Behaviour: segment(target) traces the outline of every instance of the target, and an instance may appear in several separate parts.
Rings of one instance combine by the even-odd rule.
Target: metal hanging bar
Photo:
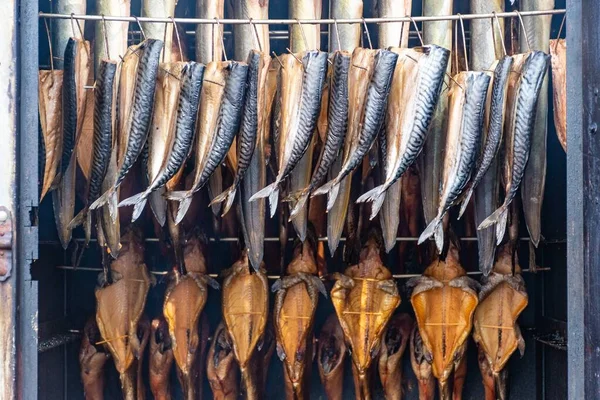
[[[137,20],[143,22],[166,23],[199,24],[218,24],[216,23],[237,25],[242,24],[265,24],[269,25],[284,24],[336,24],[350,24],[377,23],[410,22],[412,17],[391,17],[331,19],[304,19],[300,20],[292,19],[222,19],[218,22],[213,19],[189,18],[173,18],[134,17],[112,16],[107,16],[104,18],[109,21],[137,22]],[[458,20],[461,18],[465,20],[494,18],[494,14],[490,13],[483,14],[465,14],[460,16],[456,15],[438,16],[414,16],[412,19],[418,22],[425,21],[439,21]],[[512,18],[522,16],[565,15],[566,9],[556,9],[554,10],[547,10],[494,13],[498,18]],[[97,21],[103,18],[98,15],[82,15],[39,13],[39,18],[60,19],[69,19]]]

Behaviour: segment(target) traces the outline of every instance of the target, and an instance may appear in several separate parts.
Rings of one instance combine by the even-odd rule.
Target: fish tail
[[[188,191],[176,191],[168,194],[167,197],[170,200],[176,201],[180,203],[175,220],[175,225],[179,224],[184,217],[188,210],[191,204],[192,198],[192,193]]]
[[[89,209],[93,210],[99,208],[105,204],[109,203],[109,199],[110,200],[112,195],[116,193],[116,188],[112,187],[111,187],[89,206]],[[111,215],[112,217],[112,212]]]
[[[73,229],[81,225],[86,221],[88,213],[89,213],[89,208],[86,207],[77,214],[70,222],[68,226],[68,229]]]
[[[481,223],[478,227],[479,228],[476,229],[481,230],[485,229],[494,224],[496,224],[501,220],[502,216],[502,214],[506,214],[508,209],[508,206],[503,204],[502,206],[495,211],[483,221]]]
[[[356,203],[364,203],[368,201],[372,202],[370,220],[372,220],[376,217],[382,206],[385,198],[385,193],[388,187],[384,184],[376,187],[372,189],[365,193],[357,199]]]
[[[223,208],[222,216],[225,216],[231,207],[233,203],[237,191],[236,187],[232,185],[231,187],[227,189],[217,196],[213,198],[209,205],[211,207],[216,204],[220,203],[225,202],[225,206]]]
[[[260,190],[250,197],[249,201],[251,202],[256,200],[262,198],[270,197],[271,196],[273,192],[278,192],[278,186],[279,182],[277,179],[276,181]]]
[[[164,196],[165,190],[164,186],[161,188],[150,193],[149,198],[151,209],[154,215],[160,226],[164,226],[166,222],[167,202]],[[141,213],[142,206],[139,212]],[[134,212],[135,214],[135,207]]]
[[[273,218],[277,209],[278,200],[279,196],[279,190],[277,186],[275,186],[275,190],[274,190],[270,193],[268,197],[269,199],[269,205],[270,213],[271,218]]]
[[[466,193],[463,200],[461,204],[460,210],[458,216],[458,220],[460,220],[466,209],[472,195],[473,191],[473,189],[469,189]]]
[[[436,216],[426,228],[420,236],[418,241],[418,245],[422,244],[422,243],[433,235],[435,234],[439,235],[436,231],[442,220],[440,216]],[[443,238],[443,231],[442,233],[442,240]]]
[[[327,205],[327,212],[329,212],[334,206],[339,193],[340,188],[340,184],[335,184],[337,185],[332,186],[328,194]]]
[[[236,197],[237,189],[238,188],[234,188],[231,192],[227,198],[227,199],[223,208],[222,216],[224,216],[228,213],[231,208]]]
[[[500,218],[496,225],[496,232],[497,246],[498,244],[499,246],[503,239],[506,229],[508,214],[509,213],[505,212],[500,216]]]
[[[319,188],[314,191],[311,196],[312,197],[319,196],[317,195],[329,194],[333,187],[337,185],[337,180],[333,179]]]
[[[130,197],[122,201],[118,205],[118,207],[129,206],[133,205],[134,209],[132,215],[132,222],[138,219],[146,204],[148,195],[151,193],[147,191],[145,191]]]
[[[298,214],[303,208],[307,201],[310,193],[308,190],[304,189],[295,193],[290,194],[285,201],[292,201],[292,200],[296,202],[293,208],[290,212],[289,222],[290,221],[295,218]]]
[[[434,234],[435,243],[439,253],[441,254],[443,249],[444,243],[444,232],[443,227],[440,223],[436,228]]]

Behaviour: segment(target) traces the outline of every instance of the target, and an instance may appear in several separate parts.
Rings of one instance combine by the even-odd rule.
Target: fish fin
[[[418,245],[422,244],[422,243],[436,233],[436,228],[440,225],[441,221],[441,217],[437,215],[437,217],[433,219],[420,236],[418,241]]]
[[[130,206],[133,205],[134,209],[132,215],[132,222],[134,222],[140,215],[146,204],[149,193],[148,191],[144,191],[128,198],[122,201],[118,205],[118,207]]]
[[[483,221],[481,223],[478,227],[477,229],[482,230],[489,227],[490,226],[499,222],[502,217],[502,214],[506,214],[508,210],[508,206],[507,205],[503,205],[495,211]]]
[[[443,225],[439,224],[436,228],[434,233],[434,237],[437,249],[438,249],[438,253],[441,253],[443,249],[444,243],[444,234]]]
[[[311,195],[311,197],[314,197],[319,195],[328,194],[333,188],[337,183],[335,178],[319,188],[314,191]]]
[[[294,201],[296,202],[294,206],[290,211],[289,221],[295,218],[298,214],[303,208],[307,201],[310,193],[308,190],[305,189],[289,195],[284,201]]]
[[[228,213],[231,208],[236,197],[237,189],[237,188],[233,190],[232,190],[228,197],[227,196],[227,201],[226,201],[224,206],[223,207],[222,216],[224,216]]]
[[[73,229],[81,225],[85,222],[87,218],[87,214],[89,213],[89,209],[86,207],[77,214],[70,222],[68,226],[68,229]]]
[[[175,225],[179,224],[187,212],[191,204],[192,198],[192,193],[189,191],[174,191],[176,192],[171,192],[167,194],[167,198],[170,200],[176,201],[180,203],[175,220]]]
[[[339,193],[340,185],[338,184],[332,187],[328,195],[327,204],[327,212],[329,212],[334,206]]]
[[[216,204],[220,203],[225,202],[222,213],[222,216],[225,216],[231,207],[233,203],[237,190],[236,186],[232,186],[227,189],[223,192],[217,196],[213,198],[209,205],[211,207]]]
[[[95,201],[89,206],[89,209],[93,210],[99,208],[105,204],[109,203],[110,198],[115,192],[116,194],[116,189],[115,187],[111,187],[104,193]],[[112,217],[112,213],[111,211],[111,215]]]
[[[250,197],[249,202],[254,201],[258,199],[268,197],[269,200],[270,214],[271,219],[274,216],[278,201],[279,190],[278,186],[281,181],[277,180],[276,181],[260,190]]]
[[[472,195],[473,191],[472,187],[471,189],[470,189],[466,192],[462,202],[458,216],[458,218],[456,219],[460,220],[466,209]]]
[[[164,197],[165,188],[164,187],[152,192],[149,196],[150,205],[153,213],[156,219],[161,226],[164,226],[166,222],[167,205],[166,200]],[[143,208],[143,205],[141,205],[139,212],[140,214]],[[137,206],[134,209],[134,215],[136,214]]]
[[[381,208],[386,197],[386,191],[383,191],[373,202],[371,206],[371,211],[370,220],[373,220],[378,214]]]

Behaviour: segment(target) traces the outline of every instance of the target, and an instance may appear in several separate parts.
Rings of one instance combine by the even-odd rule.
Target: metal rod
[[[269,25],[284,24],[333,24],[337,22],[339,24],[350,24],[375,23],[410,22],[411,17],[360,18],[334,19],[303,19],[299,20],[293,19],[223,19],[217,22],[213,19],[189,18],[164,18],[140,17],[105,16],[106,21],[137,22],[136,19],[142,22],[194,24],[230,24],[234,25],[245,24],[265,24]],[[500,18],[511,18],[523,16],[561,15],[565,13],[566,9],[556,9],[554,10],[548,10],[495,13]],[[78,15],[43,13],[39,13],[39,18],[62,19],[69,19],[97,21],[103,18],[98,15]],[[460,20],[458,15],[449,15],[445,16],[418,16],[411,18],[417,22],[426,21],[437,21]],[[460,16],[463,20],[482,19],[488,19],[495,16],[491,13],[483,14],[465,14]]]
[[[78,267],[76,268],[72,266],[56,266],[57,269],[65,270],[82,271],[101,272],[103,268],[87,267]],[[407,279],[420,276],[423,274],[395,274],[391,276],[395,279]],[[170,271],[149,271],[151,274],[161,276],[167,275]],[[267,275],[267,278],[271,280],[276,280],[282,277],[279,275]],[[480,275],[483,273],[480,271],[469,271],[466,275]],[[550,271],[552,268],[537,268],[535,271],[537,272],[542,271]],[[218,278],[220,274],[206,274],[212,278]],[[525,269],[521,271],[526,273],[533,272],[529,269]],[[325,277],[321,277],[322,280],[327,280]]]

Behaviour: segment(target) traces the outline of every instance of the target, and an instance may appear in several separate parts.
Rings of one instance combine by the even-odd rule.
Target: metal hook
[[[272,51],[272,54],[278,62],[280,65],[282,69],[284,66],[283,64],[275,52],[276,51]]]
[[[521,14],[518,10],[514,10],[517,15],[526,40],[528,51],[531,51],[530,41],[529,40],[526,30]]]
[[[340,38],[339,29],[337,21],[337,18],[335,18],[334,21],[334,28],[335,30],[338,47],[338,50],[342,50]]]
[[[134,16],[134,18],[136,21],[140,30],[140,32],[144,40],[146,40],[146,37],[145,32],[140,22],[138,17],[136,16]]]
[[[402,47],[402,41],[404,30],[404,23],[406,22],[401,22],[401,28],[399,40],[399,44],[398,47]],[[410,30],[410,27],[409,28]]]
[[[224,32],[222,32],[221,37],[221,41],[223,56],[226,62],[227,61],[228,61],[226,53],[224,38]],[[221,25],[218,17],[213,18],[215,19],[217,26],[219,29],[220,30]]]
[[[364,17],[363,16],[362,20],[366,36],[367,36],[368,44],[369,44],[369,48],[372,50],[373,48],[370,35],[366,21]]]
[[[256,24],[253,23],[253,19],[251,17],[249,20],[252,27],[254,31],[256,40],[257,42],[259,51],[262,53],[262,46],[258,32],[256,25]]]
[[[293,58],[294,57],[302,66],[303,68],[304,66],[301,60],[288,48],[285,49],[291,54]]]
[[[501,27],[499,19],[496,13],[496,11],[493,11],[492,13],[496,22],[496,25],[498,29],[498,32],[500,36],[500,40],[502,47],[504,56],[507,56],[507,51],[505,45],[504,38],[502,34],[502,27]],[[494,25],[492,26],[492,33],[494,36],[494,45],[495,43]]]
[[[168,22],[165,22],[165,28],[163,38],[163,43],[166,44],[167,42],[167,40]],[[162,63],[165,63],[166,50],[168,49],[164,48],[163,47],[162,54]],[[171,51],[171,49],[168,50]]]
[[[561,22],[558,33],[555,45],[555,53],[558,46],[559,41],[566,19],[566,13],[565,13]]]
[[[465,61],[466,71],[469,71],[468,57],[467,52],[467,46],[465,32],[463,19],[461,14],[459,13],[456,15],[460,18],[459,19],[461,25],[462,39],[463,37],[464,53]]]
[[[408,17],[413,24],[420,42],[421,46],[424,46],[424,43],[421,34],[419,30],[416,22],[412,16],[408,15],[405,16]]]
[[[308,49],[309,45],[305,34],[304,28],[302,25],[302,24],[299,19],[296,19],[297,22],[301,31],[301,34],[305,45]],[[291,54],[291,52],[289,49],[288,50]]]
[[[106,56],[107,59],[110,60],[110,56],[108,44],[108,35],[107,33],[105,16],[103,13],[102,15],[103,31],[104,41]]]
[[[174,17],[170,17],[171,20],[173,24],[176,36],[179,49],[180,57],[180,61],[182,62],[184,61],[183,52],[180,39],[178,28],[176,23],[174,19]]]
[[[50,33],[48,23],[46,18],[44,18],[44,21],[47,35],[49,47],[50,58],[50,62],[51,70],[54,71],[53,57],[53,53],[52,44]]]
[[[74,23],[77,23],[81,38],[82,40],[84,37],[83,32],[79,23],[79,21],[74,18],[75,13],[71,13],[70,15],[73,37],[77,37],[76,31],[75,30]]]

